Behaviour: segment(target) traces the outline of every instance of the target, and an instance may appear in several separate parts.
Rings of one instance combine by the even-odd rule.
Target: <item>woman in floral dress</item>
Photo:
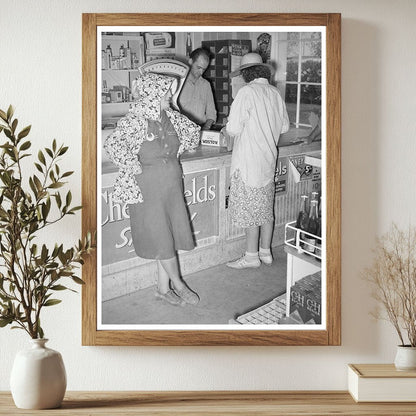
[[[275,186],[274,181],[278,152],[278,143],[280,134],[289,130],[289,121],[285,105],[276,87],[269,84],[271,73],[269,65],[263,63],[260,55],[256,53],[249,53],[243,56],[239,69],[230,75],[241,74],[246,84],[238,92],[232,104],[224,133],[234,137],[234,146],[232,156],[231,169],[230,204],[231,216],[237,225],[245,229],[246,237],[246,252],[244,256],[234,262],[226,263],[230,267],[240,269],[250,267],[259,267],[262,262],[269,265],[273,262],[271,251],[271,243],[274,225],[274,206]]]
[[[194,149],[199,143],[200,127],[178,112],[170,109],[170,101],[178,84],[175,78],[160,74],[148,73],[136,79],[133,85],[133,95],[137,98],[127,114],[119,120],[114,131],[107,139],[104,146],[110,158],[119,168],[119,173],[114,186],[113,200],[128,204],[133,243],[137,255],[143,258],[156,260],[158,269],[158,279],[155,297],[174,305],[195,304],[199,301],[198,295],[190,289],[181,278],[177,258],[177,250],[190,250],[194,248],[194,241],[183,192],[183,176],[178,157],[183,151]]]

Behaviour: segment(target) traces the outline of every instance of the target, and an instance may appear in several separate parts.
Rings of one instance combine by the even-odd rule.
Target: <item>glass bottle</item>
[[[318,223],[318,201],[314,199],[311,203],[309,217],[308,226],[306,231],[312,235],[306,234],[305,237],[305,245],[304,249],[308,252],[313,253],[315,252],[316,244],[316,238],[318,231],[319,224]]]
[[[106,52],[107,65],[107,69],[112,69],[112,50],[110,45],[107,45]]]
[[[119,52],[119,58],[121,58],[125,57],[125,49],[123,43],[120,47]]]
[[[186,56],[189,57],[192,51],[192,44],[191,35],[188,31],[187,35],[186,46]]]
[[[126,69],[131,69],[133,67],[132,62],[132,55],[130,45],[128,40],[127,43],[126,56],[127,60],[126,65]]]
[[[306,195],[302,195],[301,198],[301,204],[297,219],[296,226],[296,228],[302,230],[307,231],[308,221],[307,206],[307,202],[308,196]],[[302,241],[304,238],[304,234],[302,233],[298,234],[298,231],[295,238],[295,244],[297,248],[302,247],[303,243],[300,241],[298,241],[296,237],[299,236]]]

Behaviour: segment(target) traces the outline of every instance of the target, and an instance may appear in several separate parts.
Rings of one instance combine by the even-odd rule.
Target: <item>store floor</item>
[[[225,264],[192,274],[185,277],[187,284],[200,295],[200,301],[197,305],[173,306],[155,298],[154,293],[155,287],[146,288],[118,298],[103,302],[102,307],[102,323],[115,325],[134,324],[228,324],[230,320],[250,311],[268,302],[286,291],[286,256],[282,245],[273,249],[274,263],[270,266],[262,264],[259,268],[238,270],[228,268]]]

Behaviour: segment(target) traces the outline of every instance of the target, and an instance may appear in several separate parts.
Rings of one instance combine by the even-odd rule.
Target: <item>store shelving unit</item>
[[[217,124],[222,125],[226,117],[228,117],[230,107],[233,100],[232,95],[232,89],[230,73],[239,67],[242,56],[251,51],[252,47],[252,40],[240,40],[235,39],[231,40],[216,40],[202,41],[202,47],[209,49],[213,57],[208,68],[204,75],[205,78],[211,82],[217,107]]]

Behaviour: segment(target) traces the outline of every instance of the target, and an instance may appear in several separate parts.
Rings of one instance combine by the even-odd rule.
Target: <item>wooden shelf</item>
[[[17,409],[14,405],[11,395],[7,392],[0,392],[0,415],[34,415],[45,414],[49,416],[70,415],[76,416],[85,415],[115,415],[119,416],[136,415],[161,415],[174,416],[193,415],[209,416],[241,415],[272,416],[308,415],[323,416],[328,415],[395,416],[415,414],[415,403],[356,403],[348,393],[343,391],[304,391],[288,392],[265,391],[217,392],[213,391],[205,392],[133,392],[67,392],[61,408],[42,411]]]

